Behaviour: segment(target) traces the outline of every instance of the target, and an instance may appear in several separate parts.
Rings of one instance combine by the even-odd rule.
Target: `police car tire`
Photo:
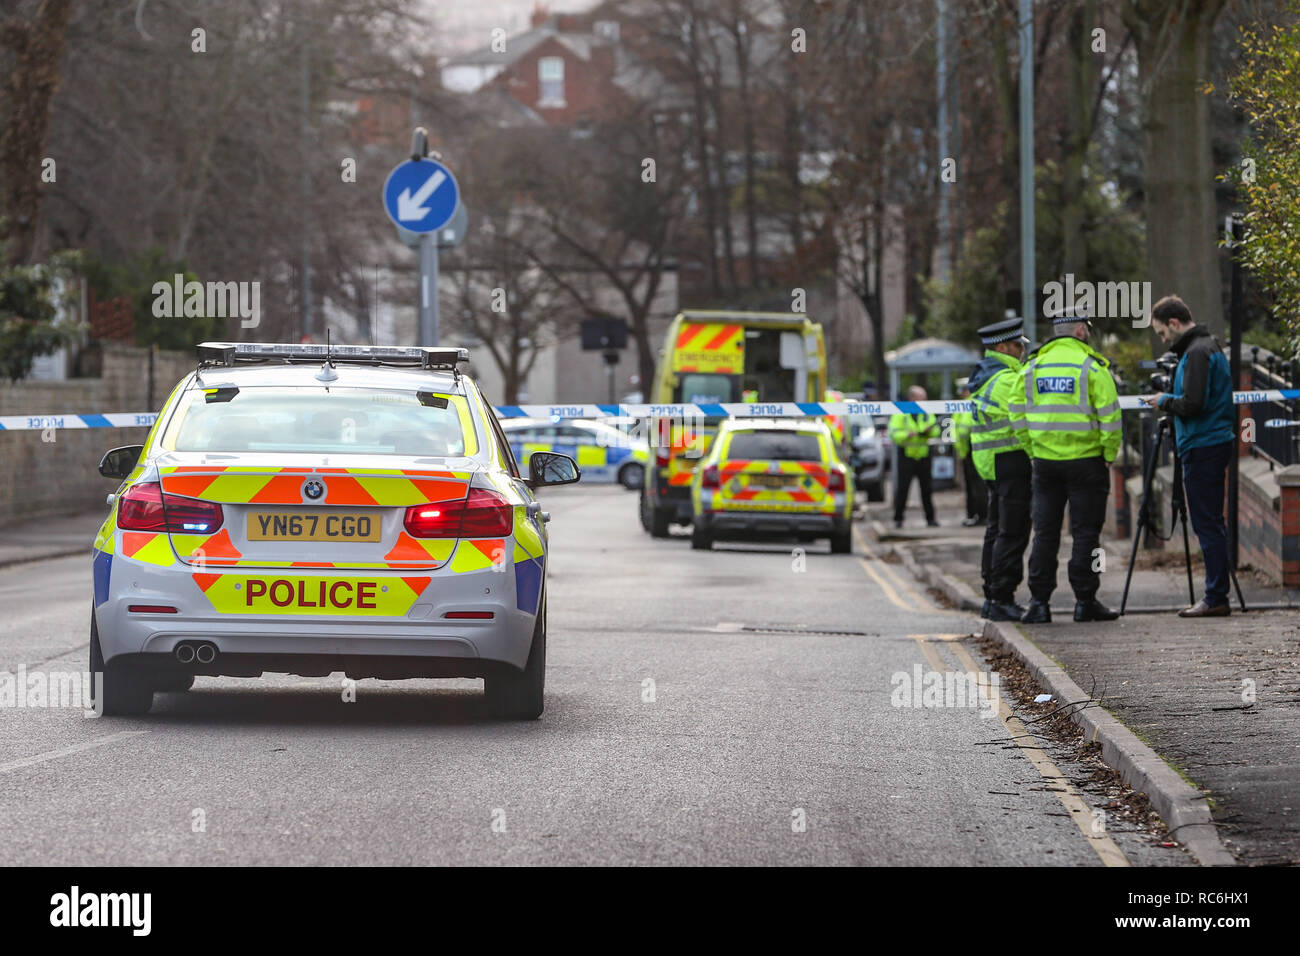
[[[696,550],[711,550],[713,543],[712,536],[707,532],[697,528],[692,528],[691,547]]]
[[[623,466],[618,473],[618,481],[625,489],[634,490],[642,488],[644,484],[645,468],[638,463],[630,463]]]
[[[852,553],[852,543],[851,528],[844,531],[833,534],[830,539],[831,553],[842,554]]]
[[[525,670],[519,672],[511,668],[489,677],[485,681],[485,692],[489,708],[499,718],[510,720],[534,720],[540,717],[544,709],[544,697],[546,650],[546,604],[544,593]]]
[[[96,696],[95,708],[106,716],[147,714],[152,705],[153,689],[141,673],[116,661],[113,665],[106,665],[102,654],[95,616],[92,609],[90,639],[90,672],[102,676],[92,680],[92,693]]]
[[[649,529],[652,536],[658,538],[665,538],[669,536],[669,528],[671,517],[671,512],[667,509],[651,507],[651,525]]]

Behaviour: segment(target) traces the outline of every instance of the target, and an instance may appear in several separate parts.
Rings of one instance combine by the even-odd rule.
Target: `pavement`
[[[145,717],[86,719],[78,707],[0,706],[0,819],[23,839],[0,843],[0,864],[769,864],[1190,866],[1194,856],[1111,811],[1116,789],[1066,746],[1025,730],[1028,713],[1017,699],[922,693],[921,681],[993,680],[975,615],[943,606],[868,540],[857,541],[854,554],[832,555],[824,541],[805,545],[722,543],[709,552],[693,551],[685,534],[654,540],[639,527],[635,496],[613,486],[543,489],[551,536],[546,713],[536,722],[501,722],[484,715],[479,681],[358,681],[355,703],[344,702],[341,679],[266,675],[259,679],[200,678],[188,694],[159,694]],[[67,674],[86,668],[90,565],[78,554],[0,568],[0,673]]]
[[[1300,864],[1300,741],[1294,732],[1300,717],[1300,616],[1288,608],[1300,606],[1300,594],[1270,584],[1245,568],[1238,576],[1250,612],[1240,614],[1234,594],[1232,617],[1189,621],[1172,612],[1189,604],[1180,533],[1163,554],[1140,554],[1125,615],[1114,623],[1073,624],[1073,598],[1064,575],[1070,537],[1062,539],[1058,589],[1052,600],[1052,625],[1013,625],[1078,685],[1203,794],[1224,845],[1242,864]],[[868,517],[877,541],[947,580],[952,599],[973,610],[983,601],[978,564],[984,527],[963,528],[964,504],[956,491],[935,495],[941,528],[925,528],[916,502],[902,531],[894,531],[886,505],[872,505]],[[1107,552],[1099,598],[1114,609],[1120,606],[1131,542],[1102,540]],[[1198,596],[1203,590],[1203,570],[1198,560],[1192,571]],[[1028,601],[1027,584],[1018,592],[1022,605]]]
[[[89,559],[95,535],[109,513],[106,505],[103,509],[64,516],[44,518],[0,526],[0,567],[57,557],[80,554]]]

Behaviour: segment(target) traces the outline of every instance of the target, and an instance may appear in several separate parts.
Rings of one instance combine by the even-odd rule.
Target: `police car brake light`
[[[460,537],[483,538],[503,537],[511,533],[513,526],[513,507],[505,497],[494,491],[472,487],[466,499],[425,504],[407,507],[403,525],[409,535],[419,538],[437,538]]]
[[[703,488],[710,488],[715,489],[719,487],[719,479],[718,466],[712,463],[703,470],[701,478]]]
[[[832,492],[842,492],[846,490],[846,470],[844,465],[840,464],[836,464],[831,468],[829,473],[828,490]]]
[[[220,504],[169,494],[163,494],[158,483],[148,482],[133,486],[119,499],[117,525],[124,530],[165,532],[182,534],[211,534],[220,529],[224,521],[224,514]]]

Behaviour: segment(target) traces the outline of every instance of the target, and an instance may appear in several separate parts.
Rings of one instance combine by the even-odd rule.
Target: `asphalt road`
[[[486,720],[474,681],[359,682],[356,703],[343,702],[340,678],[200,679],[188,694],[159,695],[148,717],[87,719],[73,709],[0,707],[0,864],[938,864],[1187,864],[1186,855],[1113,827],[1096,836],[1091,795],[1072,806],[1049,776],[1070,766],[1011,742],[1012,731],[987,706],[895,707],[897,680],[931,668],[965,670],[975,645],[951,639],[974,631],[975,618],[934,606],[900,570],[864,554],[830,555],[827,545],[720,545],[712,552],[693,552],[686,537],[653,541],[638,526],[634,496],[618,488],[576,487],[546,493],[552,520],[547,713],[533,724]],[[90,585],[89,560],[78,556],[0,569],[0,671],[85,669]]]

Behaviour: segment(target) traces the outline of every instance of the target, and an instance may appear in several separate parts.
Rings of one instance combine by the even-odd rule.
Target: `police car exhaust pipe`
[[[217,650],[215,645],[209,643],[199,644],[193,655],[197,661],[202,664],[211,664],[217,655]]]
[[[175,650],[175,655],[178,661],[183,664],[188,664],[193,662],[196,656],[196,652],[194,646],[186,643],[181,643]]]

